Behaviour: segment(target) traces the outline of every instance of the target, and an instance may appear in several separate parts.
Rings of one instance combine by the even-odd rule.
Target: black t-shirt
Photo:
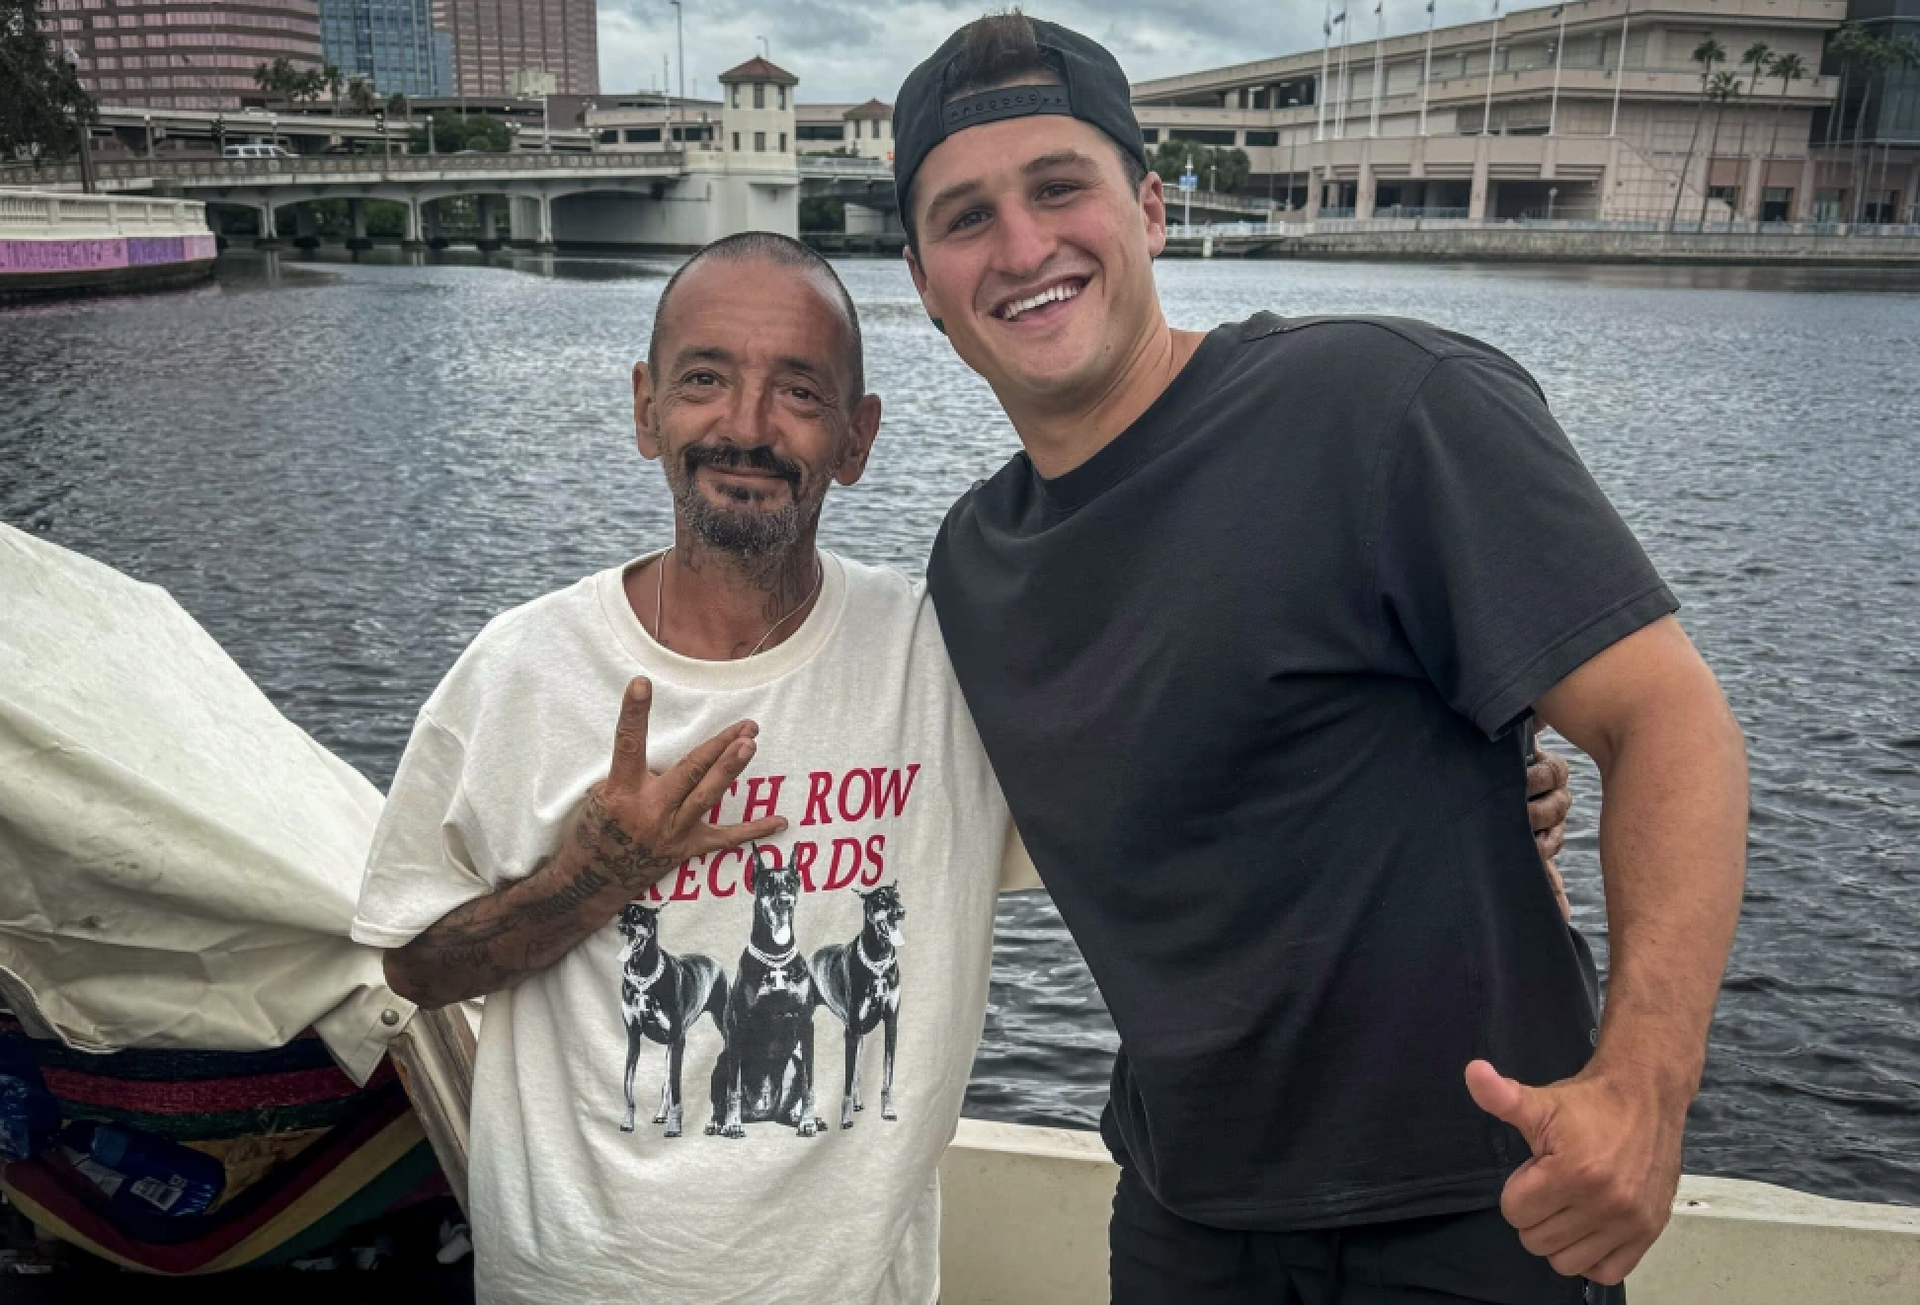
[[[1520,1136],[1473,1106],[1462,1073],[1475,1057],[1533,1085],[1574,1075],[1591,1055],[1595,1012],[1530,834],[1515,724],[1537,697],[1591,657],[1678,605],[1551,417],[1536,383],[1510,358],[1473,340],[1416,322],[1378,318],[1285,319],[1265,314],[1214,330],[1150,410],[1083,466],[1048,482],[1020,455],[954,506],[934,547],[928,579],[959,680],[1029,851],[1103,992],[1122,1040],[1104,1134],[1167,1208],[1195,1221],[1234,1228],[1309,1229],[1488,1207],[1528,1150]]]

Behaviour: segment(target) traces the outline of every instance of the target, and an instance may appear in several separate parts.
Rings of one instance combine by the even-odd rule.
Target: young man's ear
[[[856,405],[849,428],[847,449],[833,473],[836,482],[843,486],[851,486],[859,480],[865,469],[880,426],[882,405],[879,395],[869,394],[862,397]]]
[[[1150,256],[1157,257],[1164,251],[1167,241],[1167,218],[1163,180],[1157,173],[1149,171],[1140,186],[1139,197],[1145,223]]]
[[[654,411],[655,399],[652,377],[645,360],[634,363],[632,378],[633,382],[634,416],[638,448],[644,458],[656,460],[661,454]]]
[[[930,296],[929,283],[910,244],[902,250],[908,266],[912,282],[923,304],[923,309],[943,335],[946,333],[943,321],[943,314],[935,299]]]

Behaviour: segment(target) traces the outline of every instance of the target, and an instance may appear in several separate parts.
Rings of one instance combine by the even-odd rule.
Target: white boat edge
[[[1831,1200],[1763,1183],[1688,1176],[1682,1181],[1668,1230],[1627,1284],[1632,1305],[1912,1305],[1920,1299],[1920,1209]],[[1097,1133],[963,1119],[942,1164],[942,1305],[1103,1305],[1107,1300],[1107,1222],[1117,1171]]]

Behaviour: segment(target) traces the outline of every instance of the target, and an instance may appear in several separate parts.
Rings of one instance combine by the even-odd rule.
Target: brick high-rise
[[[160,108],[222,109],[239,107],[243,96],[257,100],[261,95],[252,77],[256,67],[284,56],[302,70],[322,63],[322,43],[317,0],[136,0],[49,0],[46,25],[61,47],[75,51],[80,82],[93,97],[107,104]]]
[[[434,27],[451,35],[454,85],[441,93],[476,95],[511,95],[524,88],[516,84],[517,74],[545,72],[553,78],[553,91],[560,94],[595,95],[598,91],[596,0],[433,0]]]

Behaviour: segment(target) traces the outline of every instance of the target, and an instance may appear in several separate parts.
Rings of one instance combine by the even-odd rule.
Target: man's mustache
[[[749,471],[776,476],[788,482],[792,489],[797,490],[803,478],[803,470],[797,462],[779,456],[770,449],[762,447],[745,448],[724,444],[692,444],[682,454],[683,466],[689,478],[702,466],[724,471]]]

